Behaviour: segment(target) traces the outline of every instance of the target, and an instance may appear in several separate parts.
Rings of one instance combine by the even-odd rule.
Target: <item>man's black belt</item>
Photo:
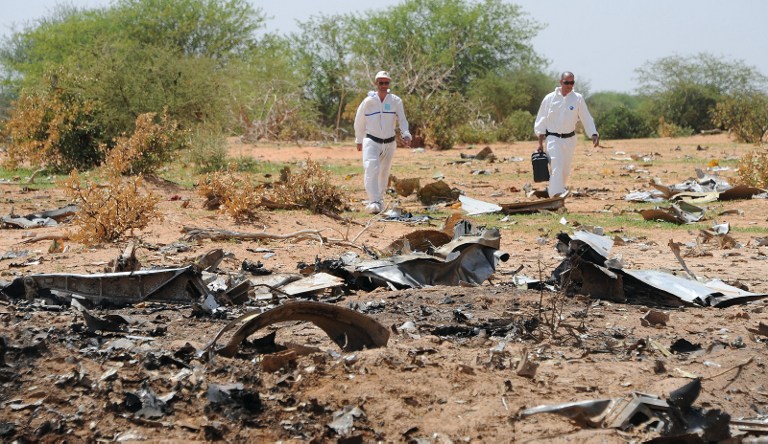
[[[551,135],[560,138],[569,138],[575,135],[575,131],[571,131],[573,132],[563,134],[546,131],[546,136],[550,136]]]
[[[395,136],[386,139],[382,139],[371,135],[370,134],[366,134],[366,138],[368,138],[374,141],[375,142],[382,144],[390,143],[394,141],[395,141]]]

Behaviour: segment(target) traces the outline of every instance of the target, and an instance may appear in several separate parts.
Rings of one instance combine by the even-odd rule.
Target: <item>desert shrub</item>
[[[79,206],[72,223],[78,228],[70,237],[74,241],[90,245],[119,240],[127,235],[133,235],[133,230],[145,228],[152,220],[162,217],[156,208],[160,198],[148,192],[142,192],[143,178],[139,176],[127,178],[116,175],[111,175],[104,186],[93,181],[81,180],[76,170],[64,182],[65,193]]]
[[[218,131],[206,130],[199,128],[192,134],[187,153],[187,161],[194,166],[195,172],[202,174],[226,170],[228,162],[227,145],[225,136]]]
[[[59,89],[54,88],[50,91],[42,93],[24,93],[14,103],[4,127],[4,137],[8,142],[6,166],[13,169],[24,163],[37,167],[44,167],[56,172],[67,173],[73,169],[88,169],[98,164],[102,157],[99,145],[101,141],[101,132],[95,118],[97,111],[94,104],[74,94],[69,94]]]
[[[229,171],[221,171],[208,174],[197,183],[197,193],[206,199],[205,208],[212,210],[219,210],[239,222],[251,220],[256,217],[256,207],[260,199],[257,195],[253,184],[247,176]]]
[[[332,136],[318,123],[317,114],[310,102],[302,99],[299,93],[293,92],[288,92],[284,94],[276,94],[272,91],[267,91],[266,97],[255,100],[253,105],[242,108],[239,118],[244,127],[243,141],[254,142],[260,140],[286,140],[290,141],[309,140],[325,140]]]
[[[693,128],[685,127],[681,127],[674,123],[667,122],[663,117],[659,119],[659,123],[657,129],[657,135],[660,137],[669,137],[673,138],[678,137],[684,137],[691,136],[694,132]]]
[[[534,127],[535,116],[529,112],[524,110],[517,110],[510,113],[499,126],[497,130],[497,139],[504,142],[523,141],[528,141],[535,140]]]
[[[491,121],[482,119],[478,119],[469,122],[458,127],[457,132],[457,140],[461,143],[471,144],[486,143],[492,143],[496,141],[496,136],[497,130],[496,125]]]
[[[156,123],[156,113],[147,113],[139,115],[136,119],[135,129],[132,135],[128,137],[124,136],[118,137],[115,141],[115,146],[106,154],[105,163],[106,168],[114,174],[121,175],[152,174],[164,164],[170,161],[174,152],[187,144],[184,138],[185,132],[179,129],[178,124],[169,118],[165,111]]]
[[[739,142],[754,143],[760,143],[768,131],[768,94],[754,92],[747,94],[738,94],[727,97],[717,104],[712,113],[712,119],[714,123],[727,129]]]
[[[642,138],[649,137],[652,131],[646,123],[645,119],[636,112],[623,105],[620,105],[602,113],[600,117],[600,136],[607,139],[621,139]]]
[[[295,171],[286,168],[281,171],[281,180],[265,196],[270,200],[278,203],[298,205],[318,214],[330,213],[337,214],[343,212],[347,207],[349,196],[345,191],[332,183],[330,172],[309,158],[304,166]]]
[[[420,129],[421,133],[413,135],[423,137],[425,146],[440,149],[451,149],[458,139],[458,128],[468,121],[467,116],[471,114],[466,101],[459,93],[439,92],[429,97],[409,96],[405,99],[406,113],[413,126]]]
[[[768,152],[764,151],[760,152],[755,151],[751,151],[741,157],[738,164],[738,179],[740,184],[753,186],[765,189],[768,188]]]
[[[229,170],[240,172],[252,172],[250,173],[258,172],[261,168],[261,163],[256,159],[250,156],[245,155],[241,155],[233,158],[230,158],[227,166]]]

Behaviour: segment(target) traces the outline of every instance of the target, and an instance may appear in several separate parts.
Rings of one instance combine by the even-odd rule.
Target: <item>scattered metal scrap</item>
[[[191,265],[181,268],[136,271],[132,272],[104,273],[86,275],[78,274],[34,274],[15,279],[0,291],[12,299],[20,299],[51,298],[57,300],[85,299],[95,304],[107,304],[119,306],[133,304],[143,301],[155,301],[175,303],[191,303],[209,293],[205,284]]]
[[[584,231],[576,231],[572,237],[560,232],[558,236],[560,250],[565,252],[567,258],[553,271],[550,282],[570,294],[577,293],[588,295],[594,298],[623,302],[675,307],[680,305],[724,307],[766,297],[768,294],[758,294],[749,292],[727,284],[717,279],[701,282],[685,278],[661,271],[649,270],[630,270],[618,267],[606,261],[613,243],[613,239]]]
[[[476,154],[472,155],[473,154],[467,154],[461,153],[460,156],[461,159],[469,159],[482,160],[486,160],[490,162],[493,162],[497,160],[497,156],[493,152],[490,146],[486,146]]]
[[[459,190],[451,188],[448,184],[441,180],[428,184],[418,190],[417,196],[421,203],[425,205],[431,205],[448,202],[453,202],[457,200],[460,194]]]
[[[221,329],[209,344],[205,347],[205,351],[214,351],[218,354],[227,357],[233,357],[241,343],[248,337],[260,329],[279,322],[290,321],[305,321],[313,323],[320,328],[340,347],[345,351],[355,351],[386,346],[389,338],[389,330],[372,318],[353,310],[319,302],[300,302],[287,303],[265,312],[255,311],[244,314],[231,322]],[[214,349],[216,343],[223,334],[241,323],[244,323],[233,335],[225,347]]]
[[[565,196],[558,196],[556,197],[546,197],[536,201],[501,204],[502,208],[502,213],[507,215],[514,214],[526,214],[544,211],[557,211],[565,207]]]
[[[732,186],[724,179],[717,175],[708,174],[697,168],[696,171],[697,179],[689,179],[682,183],[671,185],[663,185],[658,178],[651,180],[650,185],[661,193],[664,198],[668,200],[689,200],[701,203],[718,200],[724,201],[729,200],[748,199],[766,192],[759,188],[746,185],[740,185]]]
[[[68,205],[58,209],[29,214],[24,216],[19,216],[12,214],[3,217],[0,221],[0,228],[18,228],[27,229],[43,227],[49,227],[56,226],[74,216],[79,208],[75,205]]]
[[[390,176],[390,182],[394,189],[397,194],[403,197],[407,197],[420,190],[420,179],[418,178],[399,179],[394,176]]]
[[[434,254],[429,254],[416,252],[373,261],[369,261],[352,264],[351,273],[357,279],[366,278],[378,285],[393,285],[397,288],[418,288],[426,286],[441,285],[455,286],[464,284],[473,285],[480,285],[493,274],[499,261],[507,261],[509,254],[498,250],[500,245],[500,232],[495,229],[489,229],[476,236],[461,236],[435,250]]]
[[[614,428],[625,430],[641,427],[649,431],[657,432],[663,437],[671,437],[688,442],[712,442],[726,439],[732,436],[729,427],[730,415],[719,410],[706,410],[692,406],[701,391],[701,381],[697,379],[672,392],[666,400],[654,395],[635,392],[621,398],[593,400],[550,405],[544,405],[520,411],[521,418],[542,413],[552,413],[565,416],[586,427],[599,428]]]
[[[679,225],[684,224],[688,224],[700,221],[704,216],[705,210],[685,201],[681,201],[671,205],[670,207],[643,210],[639,211],[645,220],[656,220],[674,223]]]
[[[500,213],[508,215],[515,214],[527,214],[545,211],[556,211],[564,207],[565,197],[560,196],[551,198],[545,198],[534,201],[531,201],[501,204],[499,205],[482,201],[465,196],[460,196],[459,199],[462,205],[462,209],[470,215],[493,213]]]

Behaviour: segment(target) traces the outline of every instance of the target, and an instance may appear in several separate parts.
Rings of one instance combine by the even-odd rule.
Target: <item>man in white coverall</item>
[[[354,124],[356,148],[363,153],[364,181],[369,203],[365,209],[372,214],[376,214],[382,211],[384,194],[388,185],[390,171],[396,146],[395,135],[395,128],[396,118],[399,123],[402,138],[408,147],[410,143],[411,136],[404,111],[402,100],[396,95],[389,93],[389,87],[391,79],[387,71],[381,71],[376,74],[374,81],[377,91],[370,91],[357,110]]]
[[[573,73],[566,71],[561,74],[560,86],[546,96],[541,103],[534,125],[534,130],[538,137],[538,151],[544,151],[543,143],[546,138],[546,151],[550,157],[551,167],[550,179],[547,190],[549,197],[557,196],[565,192],[565,185],[569,177],[576,144],[575,132],[577,121],[581,120],[586,134],[590,134],[594,147],[599,145],[599,137],[592,117],[589,112],[583,96],[573,91],[575,82]]]

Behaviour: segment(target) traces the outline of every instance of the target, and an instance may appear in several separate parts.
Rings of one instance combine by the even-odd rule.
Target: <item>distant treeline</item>
[[[481,143],[532,140],[533,120],[541,99],[557,85],[558,74],[544,69],[549,63],[536,53],[531,42],[542,27],[517,5],[499,0],[406,0],[396,6],[358,14],[320,15],[299,24],[300,31],[286,35],[265,32],[266,15],[244,0],[116,0],[111,6],[93,10],[61,5],[53,13],[5,39],[0,45],[2,145],[14,153],[18,162],[36,162],[25,153],[43,148],[77,159],[65,165],[85,168],[98,164],[121,137],[134,133],[138,116],[154,113],[178,124],[178,128],[220,140],[221,135],[240,135],[249,140],[342,140],[350,138],[355,109],[372,85],[372,74],[385,68],[393,77],[392,91],[403,97],[413,133],[425,146],[446,149],[457,143]],[[684,57],[672,56],[645,63],[637,71],[638,94],[604,93],[588,94],[589,85],[576,85],[587,97],[603,139],[685,135],[713,129],[730,130],[740,141],[757,142],[763,139],[768,123],[767,79],[753,67],[703,54]]]

